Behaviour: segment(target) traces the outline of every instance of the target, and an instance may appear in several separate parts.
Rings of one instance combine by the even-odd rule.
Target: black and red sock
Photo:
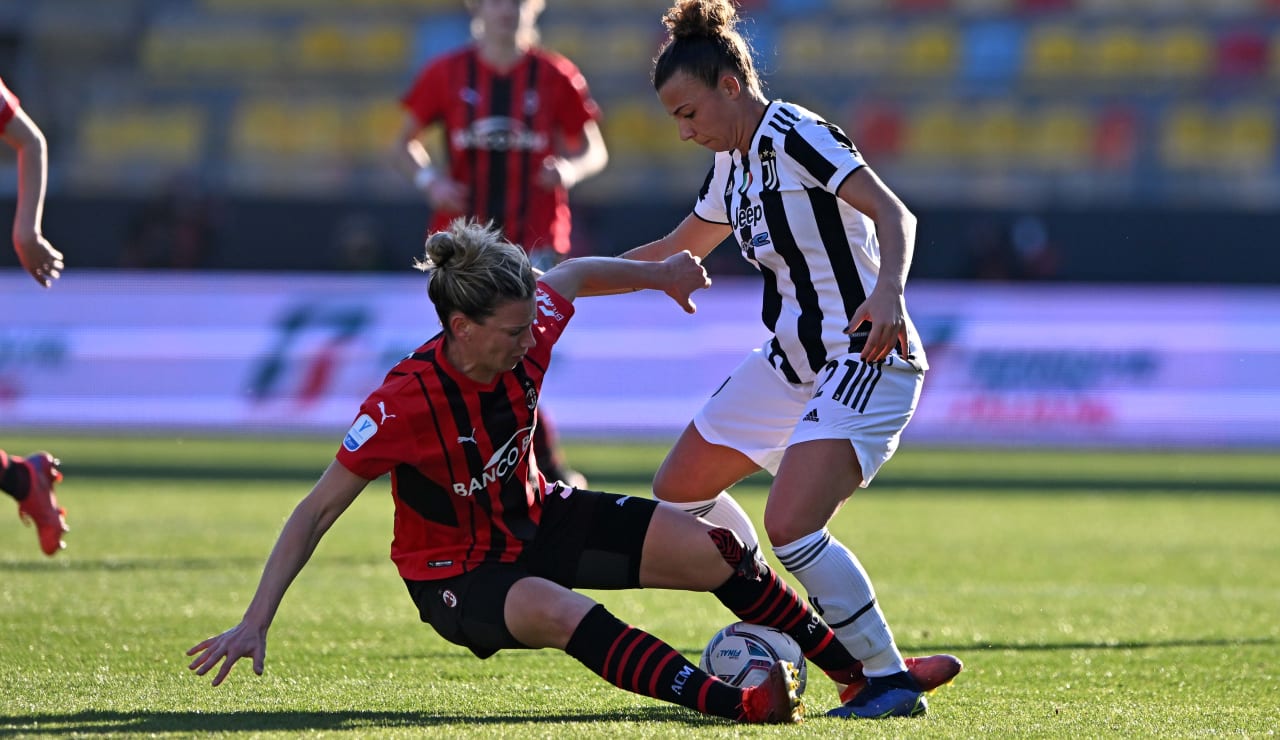
[[[692,664],[673,648],[653,635],[620,621],[601,605],[596,605],[582,620],[566,646],[565,652],[617,687],[640,694],[681,705],[703,713],[736,720],[743,716],[742,701],[743,691],[705,673]]]
[[[0,450],[0,489],[18,501],[23,500],[29,492],[31,479],[29,467],[8,454],[4,450]]]
[[[753,551],[747,551],[727,582],[713,591],[714,595],[741,620],[777,629],[791,636],[800,646],[806,658],[833,677],[841,677],[855,670],[861,676],[860,664],[838,640],[831,629],[802,597],[774,571]]]

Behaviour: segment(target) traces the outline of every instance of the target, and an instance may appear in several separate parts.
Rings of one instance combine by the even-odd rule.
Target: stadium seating
[[[1200,28],[1189,25],[1178,25],[1156,30],[1151,42],[1152,76],[1157,79],[1186,83],[1199,81],[1212,71],[1212,44],[1207,34]]]
[[[1023,70],[1024,77],[1034,81],[1055,81],[1075,76],[1084,63],[1085,54],[1082,48],[1078,33],[1074,26],[1067,24],[1047,23],[1036,25],[1030,32]]]
[[[203,110],[196,106],[184,104],[143,104],[94,108],[81,120],[76,139],[76,167],[68,170],[75,182],[89,188],[104,188],[115,191],[154,187],[168,180],[174,172],[192,170],[199,164],[206,145],[207,119]]]
[[[1049,179],[1100,171],[1155,181],[1189,171],[1221,179],[1218,190],[1229,194],[1235,175],[1280,180],[1273,130],[1280,82],[1280,0],[753,0],[742,4],[769,95],[794,100],[848,125],[858,145],[880,164],[919,171],[1032,172]],[[63,90],[47,127],[74,137],[76,150],[88,164],[73,182],[108,181],[113,171],[139,184],[166,168],[194,167],[225,174],[234,187],[341,188],[382,178],[388,171],[384,153],[401,114],[395,102],[424,60],[468,40],[468,20],[459,0],[113,0],[110,10],[98,0],[43,0],[22,12],[24,34],[21,87]],[[542,18],[543,39],[579,64],[601,105],[613,162],[584,198],[634,187],[673,190],[672,168],[705,166],[677,136],[649,86],[649,62],[665,35],[658,18],[669,3],[627,0],[554,0]],[[966,198],[961,185],[949,197]]]

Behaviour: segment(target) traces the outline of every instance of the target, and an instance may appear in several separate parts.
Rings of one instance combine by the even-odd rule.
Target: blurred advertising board
[[[15,270],[0,275],[0,428],[7,433],[27,429],[332,434],[337,441],[389,367],[439,329],[421,274],[358,276],[287,273],[167,273],[73,271],[47,292]],[[1251,288],[917,282],[908,289],[908,305],[926,343],[931,367],[919,409],[905,436],[909,442],[965,445],[1170,446],[1280,446],[1280,289]],[[746,352],[766,339],[759,318],[759,284],[751,279],[725,278],[696,297],[699,312],[689,317],[664,295],[645,293],[581,299],[543,389],[544,407],[568,436],[656,436],[673,438]]]

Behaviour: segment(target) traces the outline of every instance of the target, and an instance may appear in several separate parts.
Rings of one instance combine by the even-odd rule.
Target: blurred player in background
[[[495,224],[511,242],[524,248],[536,269],[545,271],[569,255],[571,218],[567,190],[604,169],[609,156],[597,123],[600,113],[582,74],[570,60],[538,45],[537,19],[544,8],[544,0],[465,0],[472,17],[473,43],[433,60],[422,69],[401,102],[407,112],[393,151],[395,166],[415,184],[434,211],[429,231],[439,231],[460,215]],[[539,466],[548,477],[578,486],[586,483],[581,475],[565,466],[552,426],[544,415],[534,445]],[[418,137],[425,128],[439,124],[443,129],[448,162],[436,167]]]
[[[0,79],[0,137],[17,152],[19,175],[17,205],[12,232],[15,250],[23,267],[38,282],[47,289],[60,275],[63,267],[62,254],[52,247],[42,234],[41,227],[47,176],[47,151],[45,138],[39,127],[21,108],[18,99]],[[29,524],[34,523],[43,553],[52,555],[65,546],[61,535],[68,530],[64,517],[65,511],[59,507],[53,491],[54,484],[62,479],[58,460],[46,452],[38,452],[23,458],[0,451],[0,489],[17,500],[20,517]]]
[[[552,648],[562,650],[617,687],[743,723],[798,721],[795,667],[784,661],[775,662],[765,683],[744,690],[706,674],[654,635],[624,623],[575,588],[625,589],[642,587],[710,591],[740,619],[780,629],[795,638],[810,661],[835,675],[850,678],[858,664],[813,609],[734,533],[652,499],[581,490],[547,482],[531,465],[529,438],[536,423],[539,389],[555,345],[575,313],[574,296],[642,289],[662,290],[692,313],[691,293],[710,284],[698,260],[681,251],[657,263],[594,256],[569,260],[536,278],[525,253],[491,228],[461,221],[428,238],[422,268],[428,271],[428,292],[444,330],[390,370],[382,386],[365,400],[335,459],[286,522],[240,625],[191,647],[192,669],[202,676],[222,663],[212,682],[218,686],[241,657],[251,657],[255,672],[262,674],[267,632],[285,592],[327,530],[371,480],[390,473],[395,509],[392,557],[422,618],[445,639],[486,658],[503,649]]]
[[[678,0],[663,18],[671,35],[655,63],[653,82],[662,105],[676,121],[680,137],[715,151],[714,163],[691,213],[669,236],[626,253],[633,259],[662,259],[683,249],[703,258],[732,233],[746,258],[764,274],[763,320],[773,336],[763,347],[752,351],[696,415],[668,455],[654,480],[655,495],[715,524],[732,528],[751,546],[757,539],[749,518],[724,489],[762,468],[775,474],[764,516],[765,529],[779,562],[802,583],[815,606],[863,668],[867,678],[842,690],[843,705],[830,713],[845,717],[916,716],[928,709],[923,692],[951,679],[961,668],[954,656],[903,660],[861,562],[827,531],[828,522],[858,487],[865,487],[897,448],[900,434],[915,410],[927,365],[923,349],[906,310],[903,293],[914,244],[915,218],[867,165],[843,131],[800,106],[766,99],[746,41],[736,30],[737,14],[731,0]]]

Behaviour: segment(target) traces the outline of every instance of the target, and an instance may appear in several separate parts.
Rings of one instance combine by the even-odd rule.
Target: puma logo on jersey
[[[462,444],[460,443],[468,442],[476,445],[475,430],[473,429],[470,436],[457,436],[457,443]]]
[[[397,415],[393,413],[388,413],[385,406],[385,402],[381,401],[377,403],[377,405],[382,415],[381,423],[385,423],[389,418],[397,418]]]

